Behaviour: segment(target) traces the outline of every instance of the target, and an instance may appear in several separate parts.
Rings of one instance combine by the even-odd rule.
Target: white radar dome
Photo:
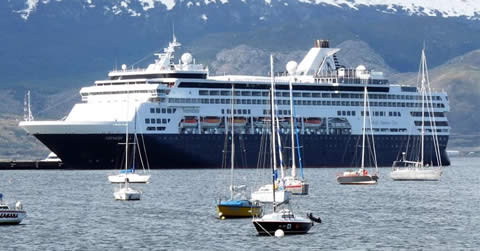
[[[123,69],[121,70],[126,70],[127,68],[126,64],[122,64],[121,68]]]
[[[295,73],[298,65],[297,62],[293,61],[289,61],[286,66],[286,69],[289,74],[292,75]]]
[[[356,67],[356,70],[359,71],[365,71],[366,69],[367,68],[363,65],[360,65]]]
[[[182,60],[183,64],[190,64],[192,61],[192,55],[189,53],[184,53],[181,57],[181,62]]]

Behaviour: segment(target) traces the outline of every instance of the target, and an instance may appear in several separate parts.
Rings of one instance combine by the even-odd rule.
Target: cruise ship
[[[143,155],[152,168],[221,168],[226,141],[230,140],[227,128],[230,123],[234,123],[237,150],[242,157],[237,159],[243,166],[256,168],[264,136],[269,132],[271,76],[233,75],[210,76],[208,67],[196,63],[191,53],[185,53],[176,61],[174,57],[176,48],[182,45],[174,38],[161,53],[155,53],[155,61],[144,68],[133,68],[125,65],[108,73],[108,79],[95,81],[93,85],[80,89],[81,102],[76,104],[63,120],[53,121],[23,121],[18,125],[38,139],[61,159],[68,168],[115,168],[124,155],[124,143],[128,134],[130,143],[135,138],[144,151]],[[279,131],[285,146],[289,145],[290,127],[289,123],[290,107],[289,83],[292,82],[295,123],[302,155],[303,167],[346,167],[358,165],[361,153],[364,87],[368,90],[370,125],[365,130],[374,136],[378,166],[389,166],[403,156],[414,158],[420,150],[412,143],[419,140],[422,123],[422,98],[417,87],[390,83],[382,73],[367,69],[362,65],[352,68],[341,65],[337,57],[338,48],[330,48],[328,40],[317,40],[292,73],[274,73],[276,113],[280,121]],[[446,115],[449,110],[448,95],[443,91],[432,91],[427,106],[434,111],[426,123],[434,126],[426,130],[425,143],[425,163],[437,164],[432,141],[438,137],[442,165],[450,165],[446,150],[450,129]]]

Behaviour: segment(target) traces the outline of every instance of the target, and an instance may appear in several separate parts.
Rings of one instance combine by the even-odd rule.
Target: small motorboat
[[[265,215],[261,218],[254,218],[252,221],[259,235],[268,235],[273,236],[277,230],[282,230],[284,234],[288,235],[297,234],[306,234],[311,228],[314,224],[314,222],[321,222],[320,218],[315,218],[310,214],[306,215],[310,218],[305,218],[294,215],[292,211],[288,209],[282,209]]]
[[[3,196],[4,195],[0,194],[0,224],[6,224],[4,225],[11,224],[9,225],[19,224],[24,219],[26,215],[26,211],[24,209],[23,211],[23,206],[21,202],[16,202],[14,207],[8,205],[7,203],[3,202]]]

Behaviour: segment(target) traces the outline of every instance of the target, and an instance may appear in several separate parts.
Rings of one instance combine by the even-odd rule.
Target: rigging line
[[[375,142],[374,137],[373,130],[370,130],[371,139],[373,147],[373,151],[370,152],[373,152],[373,159],[376,171],[376,172],[378,171],[377,160],[376,150],[375,146]],[[367,96],[367,105],[369,113],[370,114],[371,114],[370,105],[368,95]],[[372,116],[369,116],[368,115],[369,119],[370,128],[372,128],[373,123],[372,120]]]
[[[48,106],[45,108],[37,112],[36,111],[36,116],[38,116],[40,114],[46,113],[45,112],[57,107],[60,105],[72,100],[73,100],[74,97],[78,96],[78,93],[75,93],[75,94],[64,99],[60,102],[53,105]]]
[[[264,229],[262,225],[257,222],[254,221],[254,223],[261,227],[263,231],[265,231],[271,238],[272,236],[265,228]]]
[[[147,55],[142,58],[131,65],[132,67],[144,61],[148,58],[153,56],[153,55],[150,51]]]
[[[148,155],[146,149],[145,142],[144,138],[143,133],[141,135],[143,148],[145,155],[145,157],[147,165],[147,170],[150,171],[150,168],[148,159]]]
[[[138,155],[140,159],[140,162],[142,166],[144,172],[145,174],[145,167],[142,155],[142,151],[139,144],[138,139],[138,137],[136,133],[134,135],[136,148],[138,149]]]

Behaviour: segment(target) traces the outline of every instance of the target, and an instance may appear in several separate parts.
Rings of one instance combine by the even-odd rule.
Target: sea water
[[[389,176],[390,168],[380,168],[380,181],[374,186],[341,186],[335,182],[335,173],[345,169],[305,169],[304,173],[310,185],[310,194],[306,196],[295,196],[291,203],[294,213],[304,216],[308,211],[322,219],[322,223],[314,226],[308,234],[299,236],[286,236],[282,238],[258,236],[250,219],[220,220],[216,218],[216,199],[227,194],[230,180],[229,170],[216,169],[198,170],[153,170],[150,184],[132,186],[143,191],[142,199],[138,201],[115,201],[113,195],[115,185],[107,183],[107,175],[116,171],[109,170],[24,170],[0,171],[0,190],[7,201],[21,200],[28,217],[18,226],[1,226],[1,249],[72,250],[115,250],[119,249],[148,250],[246,250],[251,249],[288,250],[323,249],[327,250],[400,249],[450,250],[455,249],[478,249],[480,245],[480,158],[452,158],[452,166],[446,168],[441,180],[437,182],[393,182]],[[255,186],[269,182],[268,170],[247,169],[235,171],[235,182]],[[268,207],[264,209],[268,212],[272,209]]]

